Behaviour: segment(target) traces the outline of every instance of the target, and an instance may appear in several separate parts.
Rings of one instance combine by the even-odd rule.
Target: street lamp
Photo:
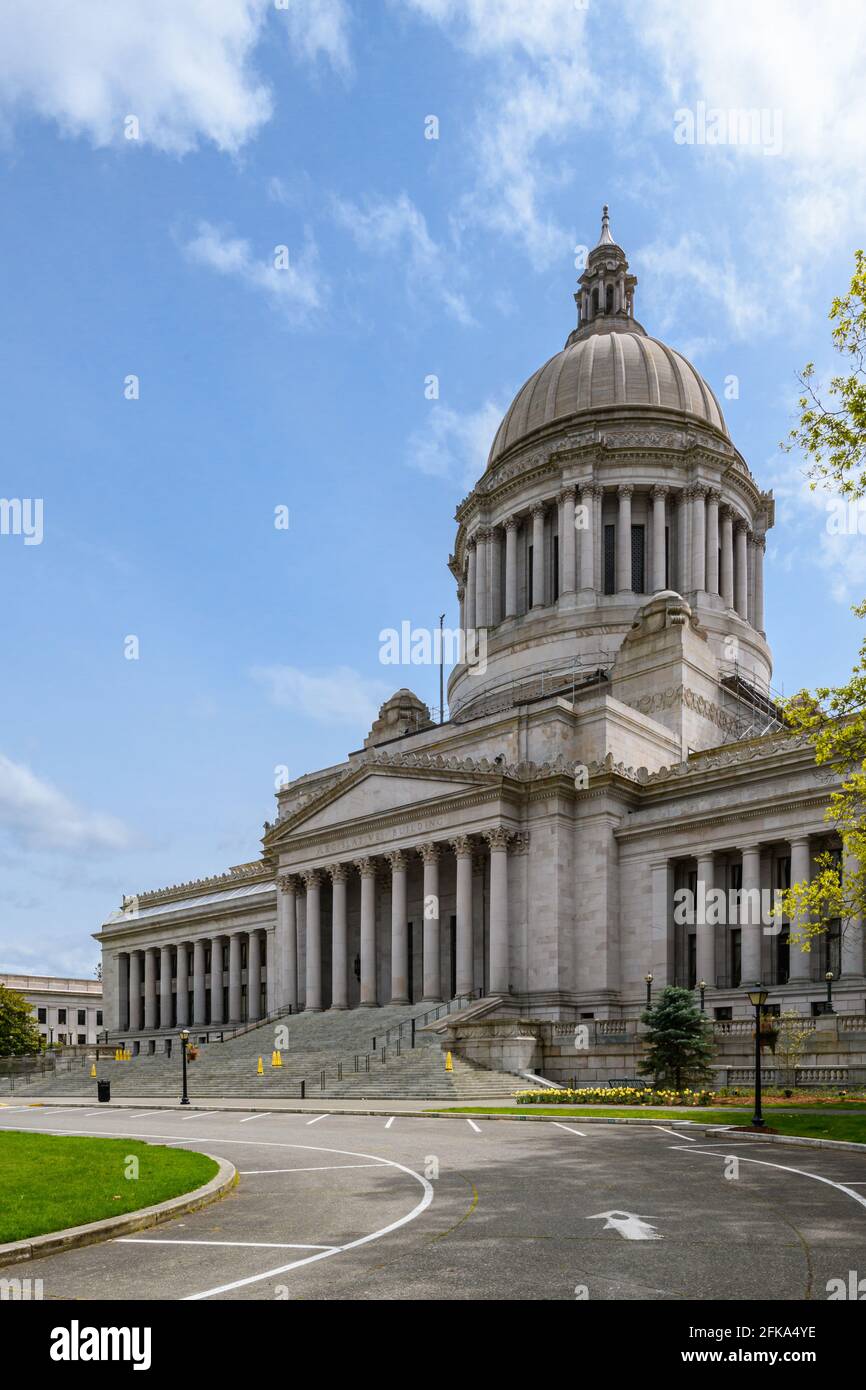
[[[828,970],[825,975],[825,979],[827,984],[827,991],[826,1012],[831,1015],[834,1012],[832,1002],[832,984],[834,977],[833,972]]]
[[[648,973],[645,977],[646,987],[646,1007],[648,1010],[651,1006],[651,990],[653,979],[652,973]]]
[[[190,1105],[187,1087],[187,1048],[189,1036],[189,1029],[182,1029],[179,1034],[181,1042],[182,1068],[182,1096],[180,1102],[181,1105]]]
[[[700,993],[700,1011],[705,1013],[705,999],[706,981],[701,980],[698,986]]]
[[[755,1009],[755,1089],[753,1127],[763,1128],[765,1123],[762,1112],[761,1089],[761,1041],[760,1037],[761,1015],[761,1010],[768,997],[768,991],[757,989],[748,992],[747,996]]]

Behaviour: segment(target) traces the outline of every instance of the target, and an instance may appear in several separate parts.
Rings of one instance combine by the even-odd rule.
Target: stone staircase
[[[415,1006],[388,1006],[378,1009],[286,1016],[223,1042],[202,1044],[197,1060],[188,1064],[188,1089],[192,1099],[214,1097],[298,1099],[303,1080],[307,1099],[401,1099],[466,1100],[509,1097],[525,1083],[516,1075],[493,1072],[454,1056],[452,1072],[445,1071],[445,1057],[437,1034],[418,1027],[411,1047],[411,1020],[426,1016]],[[110,1080],[112,1097],[167,1098],[181,1094],[181,1059],[176,1043],[174,1055],[141,1055],[126,1063],[100,1059],[97,1065],[98,1078]],[[23,1098],[96,1096],[89,1064],[14,1087],[14,1096]],[[271,1067],[271,1055],[281,1028],[288,1032],[288,1045],[281,1048],[282,1068]],[[264,1075],[257,1075],[258,1057],[262,1056]]]

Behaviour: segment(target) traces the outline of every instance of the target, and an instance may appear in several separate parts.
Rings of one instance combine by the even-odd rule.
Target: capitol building
[[[638,1018],[648,992],[670,983],[704,991],[707,1014],[718,1021],[747,1016],[746,988],[762,983],[774,1008],[820,1013],[830,971],[837,1013],[864,1013],[864,931],[829,929],[808,953],[788,947],[788,924],[746,912],[678,914],[675,894],[722,889],[730,902],[808,878],[817,855],[834,845],[824,814],[833,785],[816,770],[812,745],[783,728],[772,688],[772,654],[765,625],[764,562],[775,506],[736,447],[715,392],[682,354],[648,333],[636,316],[637,280],[604,212],[600,235],[577,284],[577,324],[557,351],[522,385],[495,434],[485,471],[458,507],[450,566],[468,644],[448,683],[448,719],[440,724],[408,688],[396,691],[344,760],[281,786],[257,859],[214,877],[130,896],[100,929],[106,1027],[152,1050],[170,1030],[240,1024],[282,1012],[365,1009],[474,995],[494,1001],[495,1016],[564,1023]]]

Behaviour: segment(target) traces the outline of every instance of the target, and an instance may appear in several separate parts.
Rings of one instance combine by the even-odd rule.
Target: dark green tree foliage
[[[0,1056],[19,1056],[36,1053],[42,1050],[42,1038],[36,1026],[34,1011],[23,995],[0,985]]]
[[[644,1037],[647,1052],[638,1067],[642,1074],[653,1076],[658,1084],[679,1089],[692,1082],[700,1082],[708,1077],[713,1045],[709,1026],[696,1004],[691,991],[669,985],[663,990],[656,1003],[640,1017],[648,1030]]]

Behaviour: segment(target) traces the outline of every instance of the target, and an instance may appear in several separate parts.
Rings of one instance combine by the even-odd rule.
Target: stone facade
[[[103,993],[101,981],[90,979],[1,974],[0,985],[23,995],[35,1012],[37,1029],[47,1044],[58,1043],[71,1046],[96,1044],[103,1031]]]
[[[823,816],[832,787],[816,773],[811,747],[783,730],[770,687],[772,659],[764,628],[763,558],[774,506],[731,441],[717,400],[686,360],[648,335],[633,317],[635,281],[606,221],[578,290],[579,322],[563,350],[522,388],[496,437],[486,472],[456,511],[457,535],[451,560],[467,643],[449,681],[450,719],[434,725],[416,696],[403,689],[384,705],[364,745],[339,765],[307,774],[280,789],[258,860],[215,878],[129,898],[101,929],[107,1018],[118,1034],[152,1037],[182,1025],[229,1027],[282,1010],[351,1008],[487,994],[501,1016],[565,1024],[637,1018],[647,979],[705,988],[706,1007],[719,1022],[746,1015],[746,985],[762,981],[775,1007],[818,1012],[830,969],[836,1009],[856,1016],[866,1009],[862,923],[827,935],[808,956],[786,948],[787,926],[749,915],[750,896],[807,876],[817,853],[832,842]],[[732,908],[723,922],[677,921],[675,893],[722,888]]]

